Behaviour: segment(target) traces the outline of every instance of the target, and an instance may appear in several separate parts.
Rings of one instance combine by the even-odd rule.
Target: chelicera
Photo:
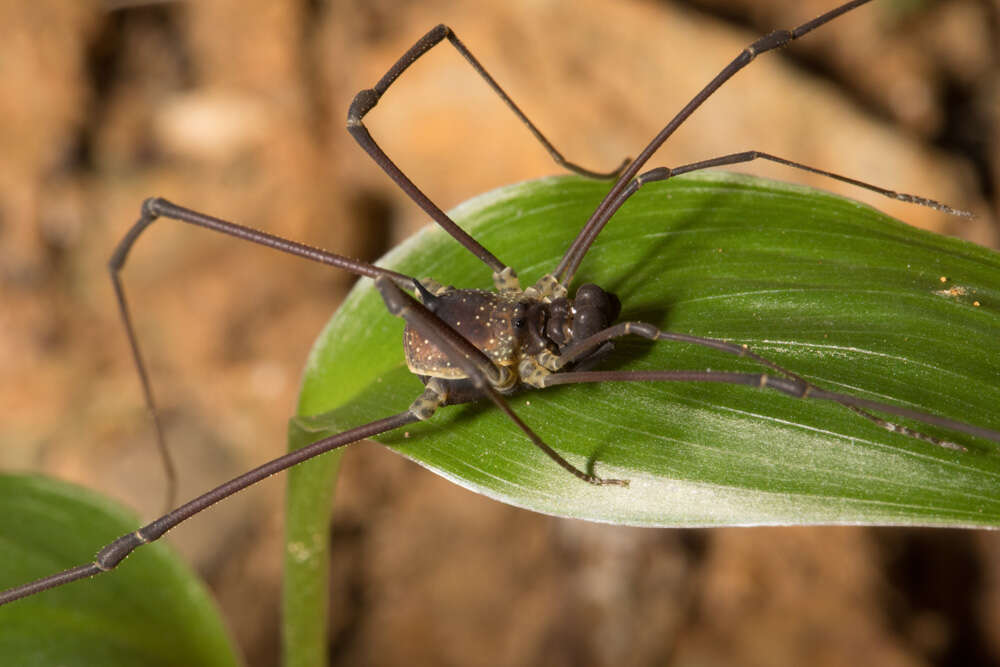
[[[378,165],[440,226],[492,271],[495,291],[460,289],[344,257],[153,198],[144,201],[139,219],[125,235],[111,257],[110,268],[123,319],[149,407],[156,413],[149,381],[128,311],[120,273],[136,240],[156,219],[165,218],[192,224],[373,279],[390,313],[405,319],[404,350],[408,366],[426,385],[408,410],[338,433],[264,464],[188,502],[102,548],[93,561],[0,593],[0,605],[115,568],[131,551],[162,536],[167,531],[215,503],[267,477],[330,450],[431,417],[442,406],[489,399],[554,462],[585,483],[601,486],[628,487],[628,480],[606,478],[578,468],[536,434],[512,409],[504,397],[516,391],[585,382],[637,382],[660,381],[716,382],[777,390],[795,397],[833,401],[891,431],[953,449],[964,447],[878,417],[875,412],[894,415],[1000,443],[1000,432],[927,413],[823,389],[738,343],[666,331],[640,321],[617,322],[621,307],[618,297],[597,285],[584,284],[571,294],[568,288],[593,242],[618,209],[645,184],[712,167],[766,160],[844,181],[892,198],[959,215],[963,212],[924,198],[896,192],[758,151],[735,153],[683,165],[642,170],[656,150],[717,89],[760,54],[780,47],[868,1],[853,0],[793,29],[775,31],[748,46],[668,122],[636,158],[607,173],[591,171],[567,161],[538,130],[477,61],[449,27],[437,26],[415,43],[372,88],[359,92],[348,112],[347,129]],[[614,184],[551,273],[523,289],[513,269],[459,227],[394,164],[371,137],[362,120],[391,85],[413,62],[445,39],[454,46],[561,166],[586,177],[614,179]],[[637,336],[655,341],[680,341],[756,361],[765,371],[755,373],[708,370],[602,371],[591,368],[624,336]],[[159,422],[155,426],[164,459],[169,462]]]

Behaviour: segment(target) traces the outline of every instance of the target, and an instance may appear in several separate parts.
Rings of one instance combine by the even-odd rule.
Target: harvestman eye
[[[582,469],[560,454],[559,443],[548,443],[510,407],[507,397],[514,393],[587,382],[715,382],[776,391],[798,398],[834,403],[893,433],[962,452],[964,437],[1000,442],[999,431],[901,406],[825,389],[739,343],[664,330],[643,321],[617,321],[621,304],[617,296],[599,285],[583,285],[574,294],[572,282],[591,245],[625,202],[646,184],[709,168],[763,160],[814,173],[895,199],[958,215],[967,214],[926,198],[897,192],[760,151],[746,151],[675,166],[646,169],[653,154],[717,89],[759,55],[775,50],[868,1],[853,0],[793,29],[775,31],[751,43],[677,113],[635,158],[609,170],[587,169],[565,159],[502,89],[448,26],[439,25],[420,38],[371,89],[359,91],[348,111],[347,130],[389,177],[436,223],[492,272],[495,291],[475,290],[442,285],[422,276],[411,276],[268,234],[154,197],[142,203],[140,217],[120,241],[110,260],[111,276],[129,342],[173,490],[173,474],[146,367],[142,359],[120,275],[135,242],[150,225],[162,218],[191,224],[372,279],[390,313],[406,320],[403,345],[408,367],[425,385],[408,409],[322,439],[302,449],[270,461],[190,501],[100,549],[94,561],[0,593],[0,605],[115,568],[128,554],[221,500],[269,476],[328,451],[429,418],[445,406],[488,400],[548,458],[547,464],[562,468],[575,484],[609,487],[601,493],[630,494],[629,479],[602,476],[599,457],[593,469]],[[533,285],[523,289],[514,270],[461,228],[412,182],[374,141],[363,121],[398,77],[426,52],[447,40],[561,166],[584,177],[614,181],[609,190],[555,266]],[[590,369],[620,339],[628,337],[698,346],[757,363],[759,372],[704,370],[623,371]],[[958,441],[946,440],[892,420],[899,418],[950,431]]]

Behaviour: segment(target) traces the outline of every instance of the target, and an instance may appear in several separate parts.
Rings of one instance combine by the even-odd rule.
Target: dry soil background
[[[364,0],[151,2],[63,0],[0,1],[0,425],[0,467],[41,470],[100,489],[153,517],[162,502],[162,473],[104,268],[113,246],[150,194],[346,254],[373,259],[426,221],[350,140],[342,123],[354,92],[371,84],[425,29],[447,21],[569,159],[604,169],[635,153],[671,114],[755,36],[821,14],[834,0],[702,0],[691,3],[579,0],[476,2]],[[971,665],[1000,662],[1000,541],[994,533],[833,528],[678,531],[620,529],[541,517],[469,494],[376,445],[363,445],[346,455],[333,530],[342,542],[334,564],[333,664],[580,665],[670,664]],[[743,169],[846,192],[912,223],[996,245],[1000,6],[996,1],[877,2],[811,35],[799,47],[758,60],[670,141],[656,162],[669,165],[752,147],[973,210],[980,216],[972,224],[878,199],[785,169]],[[281,452],[301,366],[311,342],[352,281],[348,276],[164,222],[141,243],[125,275],[171,442],[180,460],[182,495],[189,496]],[[405,77],[371,116],[370,127],[401,166],[445,208],[495,186],[558,171],[449,46],[442,46]],[[282,482],[274,479],[179,529],[173,542],[205,575],[251,665],[276,662]]]

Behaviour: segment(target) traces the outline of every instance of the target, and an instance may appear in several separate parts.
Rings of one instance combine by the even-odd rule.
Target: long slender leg
[[[896,191],[846,176],[814,167],[760,151],[752,150],[707,159],[674,167],[658,167],[637,175],[617,196],[609,210],[614,213],[645,184],[665,180],[681,174],[722,166],[745,163],[757,160],[766,160],[823,176],[865,189],[888,198],[931,208],[947,214],[965,217],[971,217],[973,213],[951,207],[935,200]],[[595,226],[576,238],[579,243],[572,260],[574,271],[602,229]],[[573,277],[571,273],[567,281]]]
[[[953,208],[935,200],[896,191],[790,160],[761,151],[751,150],[726,155],[691,163],[672,168],[658,168],[639,175],[635,180],[643,183],[667,179],[673,176],[718,166],[724,166],[749,162],[760,159],[773,162],[820,175],[871,191],[883,196],[900,201],[925,206],[952,215],[971,218],[971,212]]]
[[[562,285],[568,285],[589,245],[623,202],[618,197],[626,187],[659,148],[683,123],[699,107],[720,87],[759,55],[781,47],[845,13],[871,0],[853,0],[791,30],[777,30],[757,40],[747,47],[681,109],[653,139],[624,171],[581,230],[554,272],[555,276]]]
[[[140,349],[125,295],[121,274],[131,249],[144,230],[161,217],[188,223],[259,244],[276,250],[340,268],[362,276],[372,277],[385,276],[408,285],[412,279],[404,275],[332,253],[184,208],[161,198],[149,198],[143,202],[140,217],[121,240],[109,260],[109,269],[119,308],[137,370],[139,374],[146,405],[152,416],[158,450],[166,472],[167,482],[166,507],[174,506],[176,498],[176,472],[167,445],[148,374]]]
[[[210,506],[268,477],[321,454],[376,435],[387,432],[416,421],[416,417],[407,411],[325,438],[300,449],[277,458],[235,478],[203,494],[133,532],[122,536],[100,549],[93,562],[74,567],[38,580],[0,592],[0,605],[80,579],[91,577],[114,568],[128,555],[138,547],[158,539],[171,529]]]
[[[348,112],[347,129],[359,144],[411,199],[465,247],[497,273],[504,271],[507,266],[460,228],[415,185],[395,164],[376,143],[363,123],[364,116],[376,106],[382,96],[392,84],[406,69],[437,44],[447,39],[480,76],[494,91],[549,153],[557,164],[571,171],[590,178],[608,179],[617,177],[628,163],[627,159],[616,169],[610,172],[597,172],[586,169],[568,161],[535,126],[485,69],[449,27],[443,24],[435,27],[416,42],[371,89],[362,90],[356,96]]]
[[[707,347],[752,360],[784,376],[780,378],[759,374],[731,373],[704,371],[596,371],[568,372],[546,375],[540,378],[538,386],[543,387],[576,382],[595,382],[599,376],[608,381],[638,381],[644,377],[654,381],[679,380],[729,382],[728,377],[738,378],[730,383],[751,384],[745,377],[764,378],[761,385],[801,397],[820,398],[840,403],[854,412],[887,430],[950,449],[964,451],[964,447],[948,441],[941,440],[905,426],[884,420],[868,410],[894,414],[1000,442],[1000,432],[971,425],[930,414],[825,390],[774,362],[754,352],[746,344],[736,344],[717,339],[662,331],[649,323],[630,321],[616,324],[569,346],[558,356],[553,355],[539,361],[548,369],[557,371],[576,361],[586,358],[607,341],[633,334],[650,340],[682,342]],[[794,387],[796,392],[786,391],[787,387]],[[578,379],[563,380],[564,375]],[[656,378],[647,374],[652,372]]]
[[[578,478],[590,484],[628,486],[627,480],[601,478],[579,469],[564,458],[542,440],[510,407],[493,385],[504,382],[503,373],[509,373],[507,369],[495,366],[484,353],[463,338],[448,325],[423,305],[404,292],[388,278],[378,278],[375,282],[391,314],[402,318],[435,346],[446,353],[454,364],[459,366],[483,394],[487,397],[523,431],[533,443],[556,463]],[[427,408],[434,409],[425,402],[419,406],[423,418],[427,418]]]
[[[790,378],[775,377],[765,374],[716,371],[679,371],[591,371],[571,372],[549,375],[544,381],[544,387],[580,383],[673,381],[682,382],[713,382],[773,389],[798,398],[809,398],[832,401],[850,407],[887,413],[1000,443],[1000,431],[981,427],[950,419],[933,414],[821,389]],[[961,446],[939,441],[938,444],[950,449],[965,450]]]

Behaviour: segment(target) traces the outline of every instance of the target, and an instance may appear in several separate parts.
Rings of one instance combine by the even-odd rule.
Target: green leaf
[[[592,281],[620,295],[623,319],[648,321],[664,329],[742,343],[825,388],[914,408],[995,429],[1000,428],[1000,256],[984,248],[911,228],[861,204],[804,188],[722,173],[704,173],[644,187],[609,223],[583,262],[573,285]],[[629,488],[589,486],[560,469],[494,408],[482,404],[444,408],[429,421],[379,438],[391,448],[465,487],[504,502],[554,515],[625,524],[665,526],[846,523],[969,526],[1000,525],[1000,458],[997,444],[910,423],[906,425],[968,446],[965,454],[886,431],[837,404],[799,399],[746,387],[687,383],[574,385],[520,393],[509,399],[519,415],[551,445],[580,468],[592,463],[596,474],[632,480]],[[362,279],[316,342],[305,373],[298,414],[290,429],[293,447],[406,409],[423,387],[406,369],[401,348],[402,321],[388,315],[371,281]],[[526,286],[553,269],[609,184],[566,177],[513,185],[473,199],[453,212],[457,221],[502,260],[511,263]],[[462,287],[490,288],[490,271],[438,228],[427,228],[381,260],[380,266]],[[761,371],[753,363],[691,345],[622,340],[601,369],[698,369]],[[326,523],[304,530],[315,537]]]
[[[24,666],[197,665],[237,665],[239,660],[213,603],[198,579],[164,543],[155,543],[138,550],[113,572],[89,581],[77,582],[0,607],[0,664]],[[21,584],[91,560],[99,546],[140,526],[138,518],[110,501],[85,489],[39,476],[3,474],[0,483],[0,589]]]

